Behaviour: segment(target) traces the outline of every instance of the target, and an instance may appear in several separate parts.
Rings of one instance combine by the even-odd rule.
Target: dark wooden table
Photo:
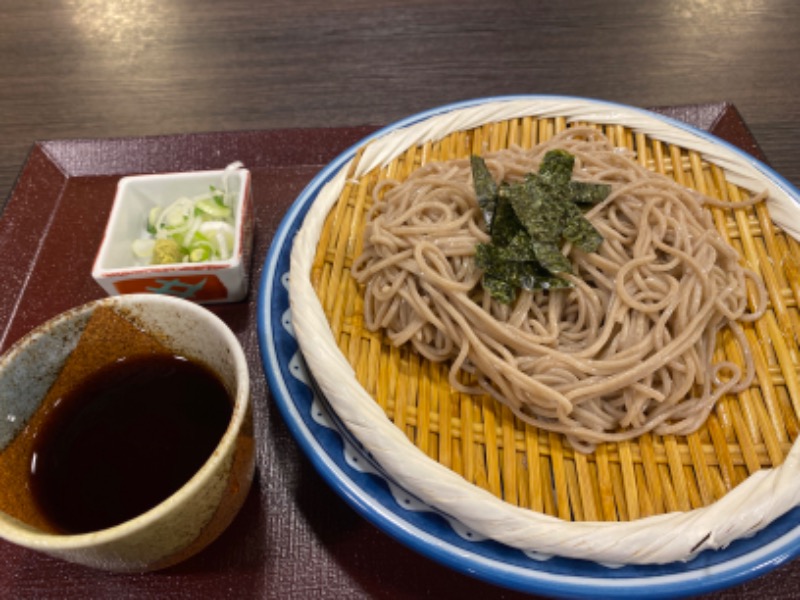
[[[800,76],[800,4],[793,0],[712,2],[682,0],[648,3],[629,0],[549,2],[354,1],[286,0],[280,2],[113,0],[4,0],[0,6],[0,200],[23,198],[18,207],[10,204],[2,221],[0,272],[4,282],[0,303],[4,346],[48,314],[100,294],[89,279],[69,280],[65,293],[50,296],[43,276],[60,255],[58,243],[76,243],[55,224],[41,224],[49,243],[41,247],[24,235],[40,230],[25,219],[41,219],[53,197],[94,206],[111,190],[119,173],[169,159],[197,164],[215,161],[188,138],[170,137],[156,143],[97,142],[98,138],[293,129],[286,133],[224,135],[219,140],[238,140],[227,152],[250,148],[263,194],[256,262],[260,262],[284,209],[333,149],[368,130],[352,127],[384,124],[426,108],[465,98],[512,93],[554,93],[600,98],[640,106],[733,103],[769,162],[795,185],[800,184]],[[523,597],[429,562],[370,525],[329,489],[295,444],[270,398],[260,367],[254,331],[248,325],[254,300],[252,293],[244,315],[222,307],[251,354],[261,432],[258,480],[242,514],[220,540],[201,555],[167,572],[144,575],[109,575],[71,566],[0,542],[0,597],[31,598],[141,597],[400,598]],[[739,587],[705,596],[709,598],[796,598],[800,587],[800,562],[793,562]],[[82,208],[90,240],[105,219],[103,209]],[[91,262],[86,252],[77,250],[76,270]],[[244,139],[269,144],[269,157]],[[144,147],[156,148],[151,156],[141,156]],[[67,140],[34,146],[36,140]]]

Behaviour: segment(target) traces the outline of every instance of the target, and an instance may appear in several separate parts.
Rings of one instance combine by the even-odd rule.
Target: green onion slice
[[[150,264],[163,264],[167,262],[203,262],[230,259],[235,247],[235,222],[234,195],[228,184],[228,173],[240,167],[242,163],[234,163],[227,168],[222,187],[210,186],[208,192],[192,197],[179,197],[166,206],[156,205],[147,211],[142,235],[133,242],[131,248],[135,261]]]

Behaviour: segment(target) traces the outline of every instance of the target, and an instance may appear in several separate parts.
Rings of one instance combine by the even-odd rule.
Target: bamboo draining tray
[[[800,392],[797,382],[800,280],[800,248],[797,241],[780,231],[772,222],[765,205],[735,210],[711,209],[717,227],[750,267],[761,273],[769,293],[769,309],[761,319],[745,327],[758,371],[753,386],[740,394],[722,398],[702,429],[687,437],[646,435],[634,441],[600,444],[592,455],[574,452],[560,435],[539,430],[517,420],[509,410],[487,396],[470,396],[453,391],[447,382],[447,365],[430,363],[406,347],[394,348],[385,336],[364,329],[362,295],[348,269],[360,252],[366,211],[372,203],[372,187],[383,178],[401,179],[426,162],[459,158],[516,145],[527,149],[569,126],[564,118],[525,118],[485,125],[410,149],[386,166],[353,179],[359,155],[351,166],[347,184],[327,219],[317,249],[311,278],[339,347],[356,371],[357,379],[406,437],[429,457],[506,502],[570,521],[626,521],[673,511],[684,511],[712,504],[756,470],[781,464],[797,436]],[[716,199],[739,201],[750,194],[728,181],[722,169],[703,160],[697,152],[661,142],[618,125],[601,127],[613,144],[634,150],[640,163]],[[740,363],[739,350],[729,336],[721,335],[717,352]]]

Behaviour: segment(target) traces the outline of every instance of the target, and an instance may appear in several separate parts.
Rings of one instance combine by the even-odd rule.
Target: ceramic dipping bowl
[[[135,294],[107,297],[67,311],[29,332],[0,357],[0,538],[68,561],[103,570],[130,572],[148,571],[171,566],[199,552],[221,534],[241,508],[253,480],[255,451],[248,367],[242,347],[229,327],[208,309],[183,299],[152,294]],[[223,386],[231,403],[231,415],[215,448],[199,469],[175,492],[149,510],[119,524],[88,533],[64,534],[42,526],[32,494],[25,488],[31,459],[24,454],[30,451],[27,441],[51,408],[46,405],[60,381],[86,348],[92,327],[97,328],[99,314],[123,320],[140,337],[209,368]],[[134,342],[116,331],[105,340],[95,341],[94,353],[115,361],[117,352],[133,352]]]

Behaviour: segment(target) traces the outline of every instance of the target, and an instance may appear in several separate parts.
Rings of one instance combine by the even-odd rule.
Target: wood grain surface
[[[800,4],[792,0],[682,0],[646,2],[635,0],[500,1],[470,0],[268,0],[264,1],[156,0],[2,0],[0,14],[0,198],[6,198],[33,140],[276,128],[384,124],[426,108],[461,99],[509,93],[568,94],[649,106],[729,101],[738,107],[774,167],[796,185],[800,182],[800,104],[796,100],[800,93]]]
[[[466,98],[517,93],[565,94],[605,99],[643,107],[729,102],[736,106],[770,164],[793,184],[800,185],[800,75],[800,3],[790,0],[537,1],[307,0],[254,1],[162,0],[3,0],[0,4],[0,203],[8,199],[35,142],[151,135],[385,124],[426,108]],[[261,452],[280,452],[279,460],[267,461],[244,513],[220,541],[194,560],[166,573],[119,577],[79,569],[0,544],[0,598],[184,598],[211,597],[326,598],[518,598],[522,595],[476,581],[426,560],[368,524],[327,487],[295,445],[273,404],[260,408],[270,441]],[[737,587],[703,596],[715,600],[742,598],[796,598],[800,589],[800,564],[794,562]],[[265,201],[289,202],[319,167],[313,160],[291,172]],[[31,156],[52,172],[58,167],[45,156],[59,145],[39,145]],[[1,314],[37,314],[36,298],[25,306],[0,306]],[[25,182],[41,188],[42,198],[58,189],[55,171],[44,181]],[[263,214],[264,226],[274,231],[281,214]],[[292,538],[268,539],[262,532],[294,531]],[[76,181],[69,191],[78,202],[84,188]],[[10,247],[0,262],[18,260]],[[82,158],[77,153],[70,169],[79,169]],[[263,181],[268,183],[272,166],[264,169]],[[256,333],[241,332],[252,344]]]

